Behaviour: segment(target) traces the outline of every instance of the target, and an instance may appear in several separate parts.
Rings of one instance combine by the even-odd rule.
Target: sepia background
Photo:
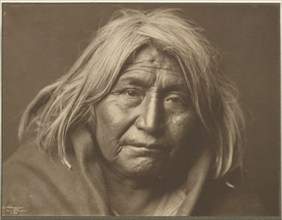
[[[205,29],[205,34],[213,43],[217,45],[222,54],[222,63],[223,71],[237,84],[239,91],[239,99],[246,117],[246,126],[245,130],[246,142],[246,149],[245,166],[248,171],[247,175],[252,185],[257,191],[271,215],[279,215],[280,175],[280,88],[280,67],[279,4],[217,4],[213,3],[205,4],[155,4],[151,3],[147,4],[94,3],[90,4],[14,4],[3,4],[2,49],[2,97],[3,103],[2,114],[3,118],[2,133],[3,137],[2,150],[2,158],[4,162],[20,145],[17,139],[17,127],[22,113],[27,105],[42,87],[49,84],[68,70],[98,28],[104,24],[115,10],[122,8],[149,9],[156,8],[181,8],[185,16],[193,20]]]

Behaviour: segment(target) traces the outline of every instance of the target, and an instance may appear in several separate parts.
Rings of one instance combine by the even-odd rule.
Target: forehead
[[[180,72],[180,69],[178,64],[174,58],[170,56],[169,56],[162,52],[151,46],[152,47],[147,47],[138,52],[133,58],[132,64],[128,66],[135,66],[139,64],[143,64],[143,66],[147,66],[151,68],[160,69],[166,69],[174,71]]]
[[[131,64],[129,64],[121,74],[119,81],[126,81],[132,79],[138,79],[141,81],[145,82],[150,86],[155,85],[161,87],[171,86],[172,84],[184,86],[186,85],[185,81],[178,64],[174,58],[163,53],[159,51],[153,47],[148,47],[143,49],[133,57]]]

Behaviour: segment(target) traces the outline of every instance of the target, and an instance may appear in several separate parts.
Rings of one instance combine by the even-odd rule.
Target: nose
[[[162,115],[161,104],[156,94],[149,94],[144,97],[143,102],[140,107],[141,109],[140,114],[137,119],[136,122],[136,127],[140,129],[152,134],[160,133],[162,130],[163,124],[161,120],[162,120]]]

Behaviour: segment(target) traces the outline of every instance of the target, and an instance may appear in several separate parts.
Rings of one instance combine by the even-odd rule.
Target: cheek
[[[120,129],[117,129],[124,126],[124,122],[126,118],[126,112],[125,112],[114,103],[113,103],[109,101],[103,101],[96,106],[95,117],[96,115],[96,130],[98,134],[102,133],[106,136],[111,136],[116,134]]]
[[[188,140],[193,134],[194,128],[196,127],[197,121],[196,113],[193,111],[188,111],[190,112],[186,112],[179,115],[173,115],[169,118],[167,128],[168,126],[168,130],[170,138],[178,145]]]
[[[128,112],[125,111],[117,104],[107,100],[103,100],[105,101],[99,103],[96,107],[95,116],[96,120],[95,130],[96,138],[102,153],[105,157],[110,156],[115,156],[119,150],[119,140],[122,135],[128,126],[129,122]]]

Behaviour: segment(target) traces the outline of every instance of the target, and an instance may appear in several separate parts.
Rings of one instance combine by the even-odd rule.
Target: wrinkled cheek
[[[126,113],[124,112],[112,105],[106,107],[102,105],[103,106],[98,106],[96,112],[96,135],[97,141],[99,145],[100,150],[104,157],[112,161],[116,157],[120,150],[119,143],[120,138],[122,135],[126,127]]]

